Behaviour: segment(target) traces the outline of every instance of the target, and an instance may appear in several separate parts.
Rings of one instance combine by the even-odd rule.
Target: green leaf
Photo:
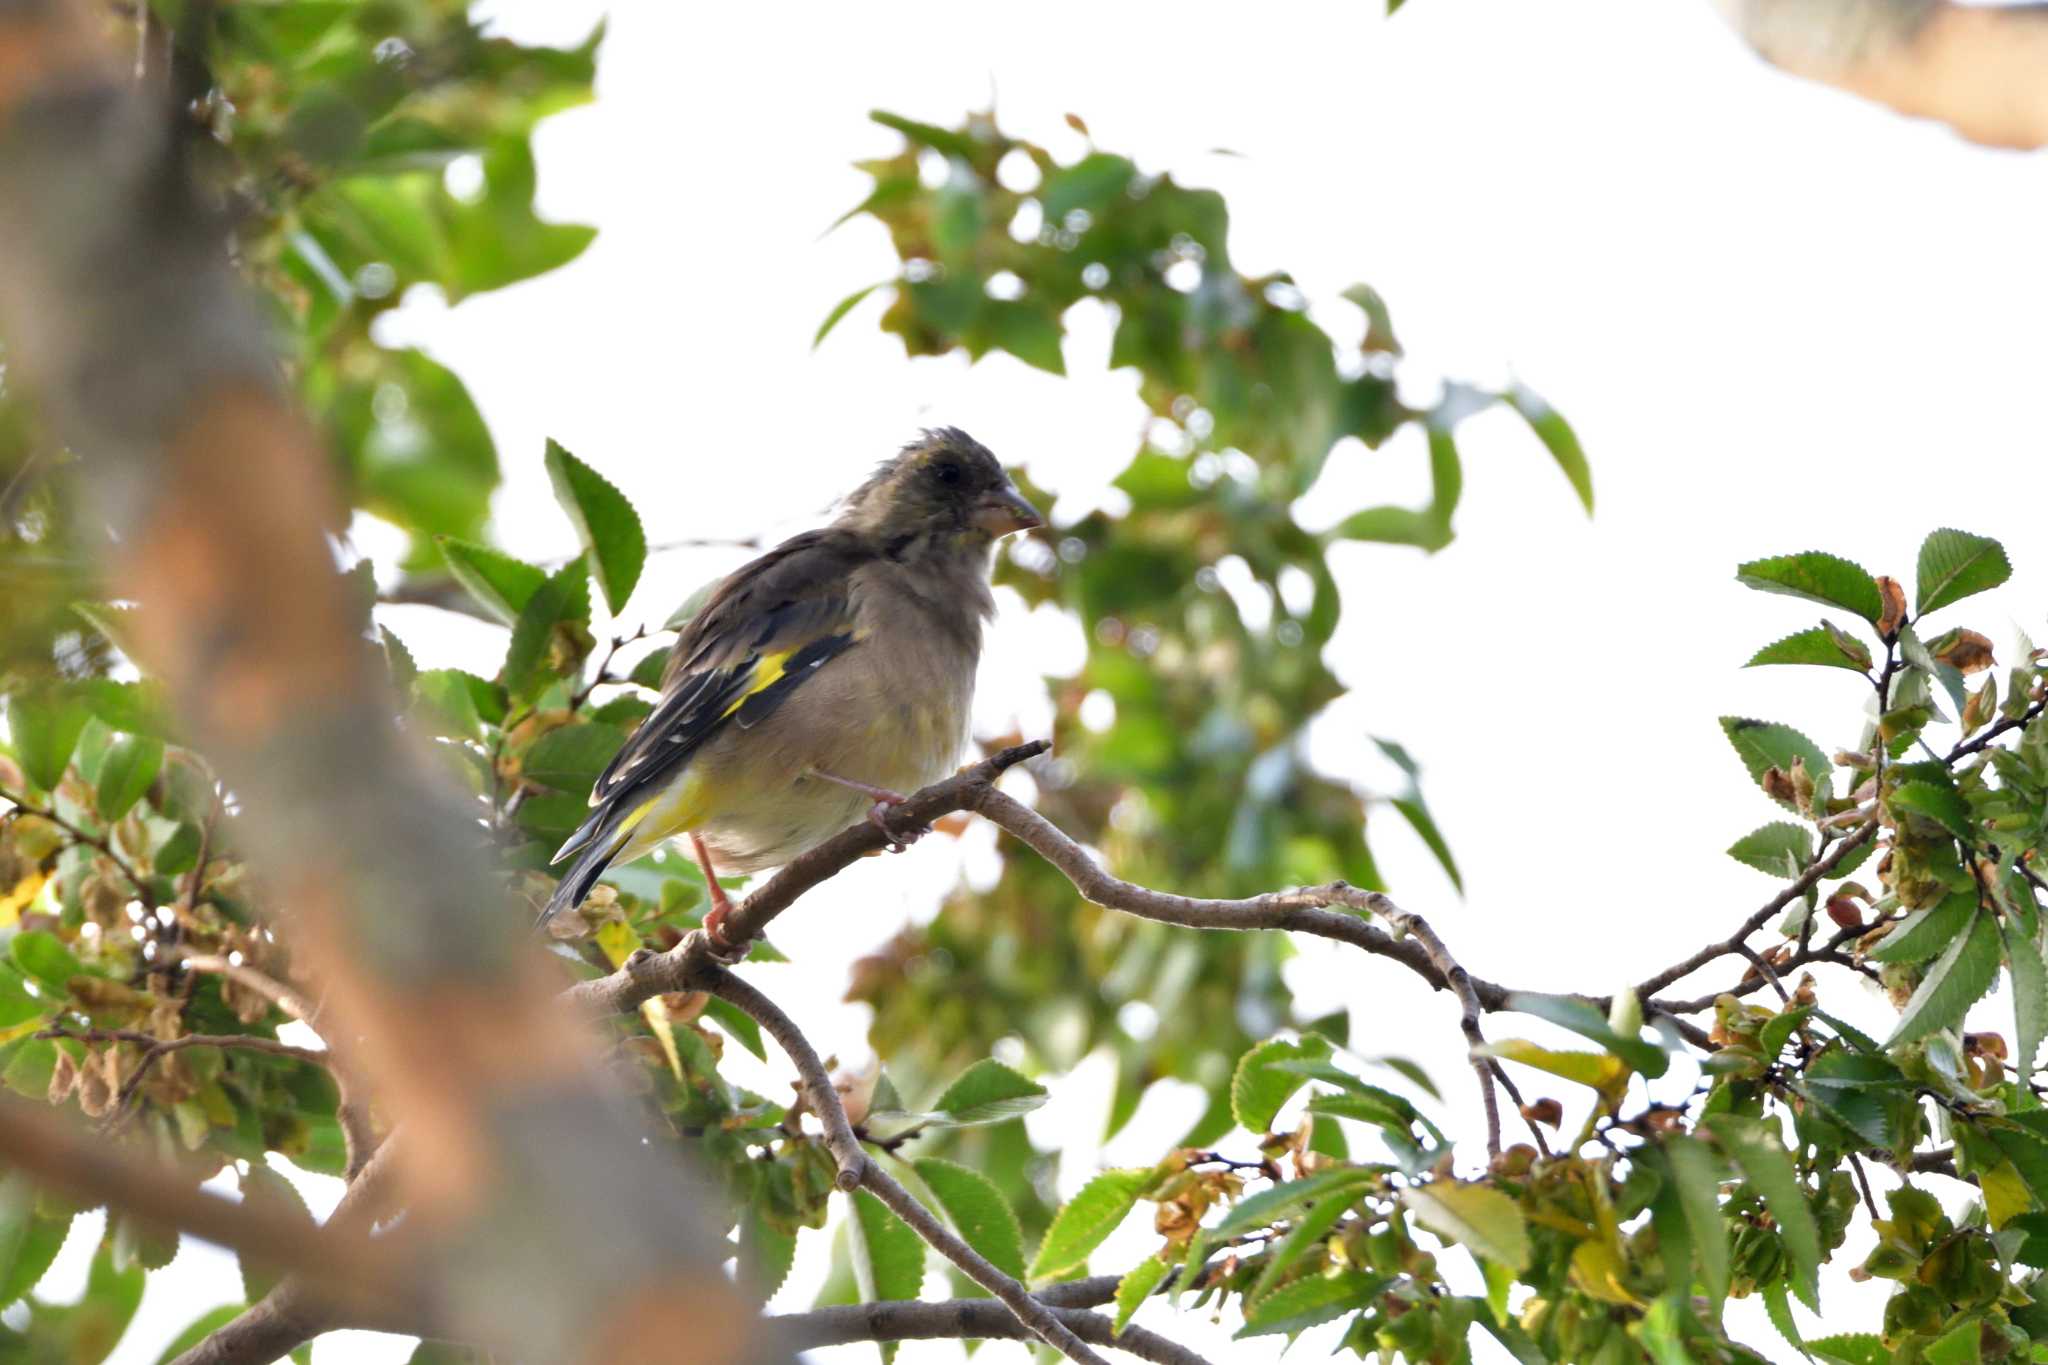
[[[1062,346],[1062,329],[1058,317],[1044,306],[1027,299],[1020,301],[987,301],[982,310],[983,323],[994,346],[1010,353],[1031,366],[1059,376],[1065,374]]]
[[[1299,1179],[1278,1184],[1238,1202],[1214,1230],[1215,1237],[1226,1238],[1280,1221],[1317,1202],[1335,1202],[1340,1208],[1347,1207],[1357,1195],[1372,1187],[1380,1178],[1380,1172],[1369,1168],[1333,1168]]]
[[[1796,878],[1812,862],[1813,850],[1811,833],[1807,827],[1787,822],[1774,822],[1763,826],[1740,839],[1726,851],[1736,860],[1767,874],[1790,879]]]
[[[164,752],[163,742],[153,737],[126,735],[115,741],[101,763],[96,794],[96,807],[102,819],[110,824],[119,821],[148,791],[160,771]]]
[[[17,692],[7,699],[7,719],[13,750],[30,782],[41,791],[52,791],[60,784],[80,735],[92,714],[76,692],[66,691]]]
[[[74,1216],[68,1209],[53,1216],[37,1214],[29,1223],[0,1279],[0,1303],[12,1304],[34,1289],[56,1258],[68,1237]],[[39,1090],[33,1097],[39,1099],[44,1098]]]
[[[1594,497],[1590,467],[1575,433],[1565,419],[1537,394],[1518,385],[1506,392],[1506,400],[1528,423],[1532,430],[1554,458],[1589,515],[1594,512]]]
[[[86,972],[82,963],[56,935],[45,929],[19,931],[12,940],[10,950],[15,965],[41,985],[56,993],[60,999],[67,993],[69,980]]]
[[[1293,1334],[1365,1307],[1388,1284],[1386,1278],[1348,1269],[1338,1275],[1306,1277],[1278,1290],[1252,1305],[1245,1313],[1245,1324],[1235,1335],[1235,1339],[1274,1334]]]
[[[1910,913],[1866,954],[1870,959],[1881,962],[1914,963],[1931,959],[1953,943],[1968,927],[1977,911],[1979,896],[1975,889],[1951,893],[1935,907]]]
[[[1959,934],[1926,971],[1919,986],[1904,1008],[1886,1046],[1893,1047],[1960,1024],[1969,1008],[1988,991],[1996,978],[2000,957],[2000,934],[1990,913],[1978,913],[1967,933]]]
[[[626,733],[612,726],[593,722],[564,725],[543,734],[525,753],[521,766],[522,775],[543,785],[574,794],[587,794],[626,740]]]
[[[240,1181],[243,1204],[249,1209],[264,1209],[270,1216],[302,1222],[310,1229],[313,1224],[312,1216],[295,1187],[281,1175],[260,1161],[252,1161]],[[247,1302],[256,1303],[281,1279],[281,1272],[277,1267],[245,1254],[239,1258],[241,1276]]]
[[[401,699],[409,697],[414,683],[419,675],[419,670],[412,654],[399,637],[387,627],[380,625],[378,628],[394,690]]]
[[[1811,665],[1841,668],[1861,672],[1873,666],[1871,656],[1859,642],[1820,626],[1789,635],[1758,650],[1744,666],[1749,667],[1768,665]]]
[[[1805,1348],[1792,1313],[1785,1281],[1777,1278],[1763,1284],[1761,1288],[1765,1303],[1767,1315],[1780,1336],[1795,1350],[1805,1355]]]
[[[1403,1191],[1402,1198],[1419,1223],[1438,1235],[1465,1245],[1476,1254],[1509,1267],[1519,1273],[1527,1269],[1532,1251],[1520,1206],[1505,1193],[1486,1185],[1456,1183],[1442,1179]]]
[[[579,557],[548,578],[523,607],[514,626],[502,674],[504,685],[515,695],[526,695],[549,662],[549,647],[557,626],[567,623],[587,623],[590,617],[589,584],[584,557]]]
[[[1915,780],[1901,783],[1886,796],[1886,805],[1894,812],[1907,811],[1933,820],[1951,833],[1966,840],[1973,837],[1968,804],[1952,787],[1936,782]]]
[[[1298,1042],[1275,1038],[1255,1045],[1243,1055],[1233,1073],[1230,1094],[1233,1117],[1240,1127],[1253,1134],[1268,1132],[1277,1112],[1306,1079],[1301,1074],[1277,1067],[1273,1063],[1293,1061],[1324,1061],[1330,1056],[1330,1043],[1316,1034],[1307,1034]]]
[[[1810,739],[1791,727],[1747,718],[1725,716],[1720,718],[1721,726],[1753,780],[1761,786],[1766,772],[1774,766],[1790,776],[1795,759],[1803,759],[1806,771],[1814,780],[1818,789],[1825,789],[1831,769],[1830,760]],[[1780,800],[1780,804],[1792,809],[1790,802]]]
[[[985,1059],[970,1066],[949,1085],[932,1107],[945,1124],[958,1127],[982,1125],[1003,1121],[1037,1109],[1047,1101],[1048,1093],[1044,1087],[994,1059]]]
[[[615,615],[622,611],[642,571],[646,555],[646,542],[639,515],[615,486],[551,439],[544,459],[558,501],[576,529],[609,609]]]
[[[1276,1285],[1305,1255],[1313,1251],[1320,1253],[1323,1239],[1355,1202],[1354,1198],[1334,1196],[1320,1199],[1304,1211],[1287,1233],[1277,1244],[1271,1244],[1265,1264],[1258,1278],[1244,1296],[1247,1302],[1254,1302]]]
[[[81,680],[76,686],[77,693],[89,711],[110,731],[165,739],[171,732],[169,712],[161,684],[154,680],[124,682],[106,678]]]
[[[914,1300],[921,1291],[924,1272],[924,1243],[914,1231],[867,1190],[855,1190],[853,1194],[853,1216],[847,1220],[850,1257],[861,1302]],[[881,1343],[885,1362],[894,1356],[894,1343]]]
[[[434,669],[420,673],[415,685],[424,718],[437,735],[474,739],[482,737],[486,707],[495,707],[495,687],[484,679],[458,669]]]
[[[1821,1255],[1819,1232],[1792,1159],[1774,1126],[1763,1121],[1730,1113],[1718,1113],[1703,1119],[1702,1126],[1714,1136],[1764,1202],[1777,1223],[1793,1273],[1793,1287],[1803,1304],[1818,1314],[1818,1271]]]
[[[453,577],[487,612],[505,625],[515,625],[523,608],[549,578],[544,570],[482,545],[444,536],[436,540]]]
[[[1463,894],[1462,878],[1451,851],[1424,802],[1419,782],[1420,769],[1404,747],[1395,741],[1374,737],[1374,744],[1402,769],[1408,780],[1407,789],[1401,796],[1390,798],[1390,802],[1427,846],[1455,888]]]
[[[931,1191],[962,1238],[990,1262],[1015,1279],[1025,1274],[1021,1227],[1011,1207],[995,1184],[982,1174],[960,1164],[935,1158],[918,1158],[914,1169]]]
[[[1821,552],[1809,552],[1750,561],[1737,569],[1737,581],[1761,591],[1783,594],[1843,607],[1875,625],[1882,613],[1882,604],[1876,582],[1870,574],[1851,561]]]
[[[1928,1365],[1979,1365],[1981,1358],[1982,1332],[1987,1323],[1971,1315],[1925,1347],[1923,1357]]]
[[[2048,1034],[2048,964],[2044,959],[2039,943],[2011,923],[2001,923],[2006,957],[2013,981],[2015,1016],[2016,1049],[2013,1064],[2020,1078],[2031,1077],[2041,1043]]]
[[[1891,1365],[1892,1353],[1874,1333],[1853,1334],[1843,1333],[1806,1342],[1806,1351],[1813,1358],[1828,1362],[1832,1365]]]
[[[1921,616],[1966,597],[1997,587],[2011,576],[2011,566],[2003,548],[1996,540],[1944,527],[1927,536],[1920,549],[1916,573],[1916,616]]]
[[[817,329],[812,342],[812,350],[816,349],[851,310],[876,289],[883,287],[888,282],[879,282],[858,289],[841,299],[830,311]]]
[[[705,1003],[704,1014],[759,1059],[766,1061],[765,1047],[759,1025],[743,1011],[726,1001],[712,996]]]
[[[1706,1144],[1691,1136],[1671,1135],[1660,1144],[1667,1159],[1691,1239],[1700,1282],[1711,1302],[1720,1303],[1727,1297],[1731,1271],[1730,1249],[1727,1231],[1721,1211],[1720,1184],[1725,1169],[1720,1157]]]
[[[1119,1282],[1115,1296],[1116,1311],[1113,1332],[1120,1335],[1135,1312],[1169,1274],[1171,1267],[1156,1256],[1150,1256],[1126,1273]]]
[[[1150,1167],[1109,1170],[1094,1177],[1056,1214],[1031,1265],[1030,1274],[1034,1281],[1055,1277],[1084,1263],[1089,1253],[1113,1232],[1133,1208],[1141,1195],[1153,1186],[1157,1175]]]
[[[1662,1049],[1637,1037],[1631,1037],[1613,1028],[1607,1016],[1585,1001],[1559,995],[1530,992],[1514,992],[1504,1002],[1507,1009],[1541,1018],[1600,1044],[1648,1079],[1661,1077],[1668,1068],[1669,1058]]]

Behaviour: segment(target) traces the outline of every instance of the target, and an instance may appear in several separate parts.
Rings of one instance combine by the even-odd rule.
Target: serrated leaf
[[[1600,1044],[1636,1071],[1651,1079],[1663,1076],[1670,1060],[1662,1049],[1637,1037],[1631,1037],[1615,1029],[1606,1015],[1584,1001],[1564,996],[1532,992],[1510,993],[1504,1003],[1506,1009],[1541,1018]]]
[[[1116,1313],[1112,1332],[1120,1335],[1138,1308],[1158,1287],[1170,1272],[1171,1267],[1157,1256],[1150,1256],[1126,1273],[1119,1282],[1115,1295]]]
[[[1030,1268],[1030,1276],[1035,1280],[1057,1276],[1084,1263],[1089,1253],[1118,1227],[1145,1190],[1152,1187],[1156,1175],[1150,1167],[1107,1170],[1092,1179],[1054,1216]]]
[[[994,1059],[985,1059],[970,1066],[951,1083],[932,1106],[935,1115],[946,1125],[958,1127],[995,1123],[1035,1110],[1046,1102],[1049,1094],[1044,1087]]]
[[[1729,856],[1761,872],[1789,879],[1795,878],[1812,862],[1813,850],[1811,831],[1806,827],[1788,822],[1773,822],[1763,826],[1740,839],[1727,850]]]
[[[1972,835],[1968,803],[1953,789],[1937,782],[1916,780],[1901,783],[1885,797],[1887,807],[1894,812],[1907,811],[1934,821],[1959,838],[1970,839]]]
[[[626,741],[626,733],[612,726],[593,722],[560,726],[544,734],[529,747],[521,760],[521,775],[543,785],[578,795],[589,792],[602,772]]]
[[[1420,769],[1403,745],[1374,736],[1375,745],[1401,768],[1408,780],[1407,789],[1400,795],[1389,799],[1390,803],[1424,842],[1455,888],[1463,894],[1462,878],[1454,857],[1425,802],[1420,787]]]
[[[1594,512],[1594,496],[1590,466],[1573,429],[1546,401],[1531,391],[1518,385],[1509,389],[1505,395],[1507,401],[1524,419],[1557,463],[1589,516]]]
[[[516,696],[525,693],[548,662],[550,641],[557,626],[566,622],[585,623],[590,619],[589,578],[584,557],[578,557],[546,580],[521,609],[513,630],[501,676],[505,686]]]
[[[394,692],[402,699],[408,698],[420,671],[412,654],[400,638],[387,627],[379,625],[379,639],[384,651]]]
[[[1713,1135],[1763,1200],[1778,1226],[1793,1273],[1793,1289],[1808,1308],[1818,1313],[1818,1271],[1821,1255],[1819,1232],[1792,1159],[1774,1127],[1761,1120],[1723,1112],[1703,1119],[1702,1126]]]
[[[1794,633],[1761,648],[1746,662],[1745,667],[1773,665],[1808,665],[1840,668],[1861,672],[1871,667],[1871,655],[1858,642],[1850,641],[1861,651],[1860,656],[1844,648],[1840,637],[1823,626]]]
[[[1526,1225],[1519,1205],[1505,1193],[1488,1186],[1439,1180],[1403,1191],[1402,1199],[1421,1225],[1450,1240],[1463,1244],[1476,1254],[1514,1269],[1518,1273],[1527,1269],[1532,1252]]]
[[[967,1167],[937,1158],[920,1158],[913,1165],[963,1239],[980,1254],[1012,1278],[1022,1278],[1025,1272],[1021,1227],[1012,1209],[995,1184],[982,1174]]]
[[[1214,1229],[1214,1236],[1226,1238],[1282,1220],[1314,1203],[1333,1200],[1346,1207],[1356,1195],[1370,1188],[1380,1180],[1380,1172],[1364,1168],[1339,1168],[1321,1171],[1303,1178],[1279,1184],[1239,1201]]]
[[[1784,1280],[1772,1279],[1761,1286],[1768,1317],[1780,1336],[1795,1350],[1805,1355],[1805,1348],[1792,1313],[1786,1286]]]
[[[2035,1061],[2043,1038],[2048,1035],[2048,968],[2038,942],[2010,923],[2001,923],[2001,933],[2014,990],[2016,1051],[2013,1064],[2023,1083],[2033,1075]]]
[[[1245,1314],[1245,1323],[1233,1339],[1276,1334],[1293,1334],[1367,1306],[1388,1282],[1386,1278],[1349,1270],[1334,1276],[1304,1278],[1273,1292],[1253,1305]]]
[[[596,581],[612,614],[622,611],[641,573],[646,558],[646,541],[640,518],[623,494],[602,476],[550,438],[544,460],[557,500],[577,530]]]
[[[2011,576],[2011,565],[2002,546],[1996,540],[1945,527],[1930,534],[1920,548],[1916,573],[1916,615],[1924,615],[1966,597],[1999,586]]]
[[[1883,613],[1880,594],[1874,578],[1854,562],[1824,552],[1807,552],[1752,561],[1738,567],[1736,580],[1754,589],[1799,597],[1842,607],[1875,624]]]
[[[1673,1134],[1660,1143],[1676,1188],[1676,1193],[1689,1233],[1700,1284],[1714,1304],[1725,1300],[1730,1282],[1731,1266],[1729,1240],[1721,1209],[1720,1183],[1725,1169],[1720,1157],[1701,1140],[1689,1136]]]
[[[1865,954],[1872,960],[1888,963],[1914,963],[1929,960],[1944,950],[1966,930],[1977,911],[1979,896],[1975,890],[1952,892],[1934,907],[1910,913]]]
[[[1987,913],[1976,914],[1967,932],[1958,935],[1926,971],[1920,984],[1903,1010],[1886,1046],[1893,1047],[1960,1024],[1970,1007],[1988,991],[1996,978],[2000,957],[2000,938],[1993,917]]]
[[[1281,1062],[1326,1061],[1331,1052],[1329,1041],[1310,1033],[1297,1042],[1279,1038],[1269,1039],[1248,1050],[1240,1059],[1232,1077],[1230,1096],[1233,1117],[1240,1127],[1253,1134],[1268,1132],[1277,1112],[1304,1082],[1304,1075],[1273,1065]]]
[[[309,1231],[315,1223],[297,1189],[281,1175],[259,1161],[250,1163],[240,1182],[243,1205],[248,1208],[265,1210],[269,1216],[303,1223]],[[281,1279],[282,1271],[277,1267],[247,1254],[238,1258],[246,1302],[256,1303]]]
[[[150,736],[126,735],[116,740],[107,750],[98,774],[95,804],[101,819],[111,824],[120,820],[146,794],[161,770],[164,748],[163,741]]]
[[[1810,739],[1791,727],[1747,718],[1725,716],[1720,718],[1722,728],[1753,780],[1761,786],[1767,771],[1774,767],[1789,775],[1796,759],[1804,760],[1806,772],[1814,779],[1818,790],[1826,790],[1831,769],[1830,760]],[[1779,804],[1792,808],[1792,802],[1780,800]]]
[[[853,1191],[853,1215],[846,1220],[850,1260],[861,1303],[914,1300],[921,1291],[924,1272],[924,1243],[912,1229],[865,1189]],[[894,1343],[882,1343],[884,1361],[892,1359]]]
[[[1806,1342],[1806,1351],[1815,1359],[1828,1362],[1832,1365],[1891,1365],[1892,1353],[1876,1335],[1867,1333],[1859,1334],[1843,1333]]]
[[[491,616],[508,626],[515,625],[522,610],[549,577],[544,570],[496,550],[452,537],[439,537],[437,543],[453,577]]]
[[[246,1311],[246,1306],[239,1302],[215,1308],[201,1315],[179,1332],[157,1358],[157,1365],[169,1365],[191,1348]]]

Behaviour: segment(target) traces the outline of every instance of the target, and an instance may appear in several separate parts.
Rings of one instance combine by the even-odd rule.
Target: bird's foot
[[[869,783],[842,777],[813,767],[809,775],[860,792],[873,798],[874,803],[866,814],[866,820],[881,831],[888,841],[885,847],[892,853],[904,852],[909,845],[931,831],[931,826],[900,827],[890,819],[893,809],[909,800],[901,793]]]
[[[867,821],[879,829],[889,842],[885,846],[890,853],[904,852],[910,845],[931,831],[931,825],[899,826],[892,820],[894,808],[908,800],[904,796],[891,792],[881,792],[866,814]]]
[[[716,961],[726,966],[736,965],[747,957],[751,949],[751,941],[735,942],[730,936],[725,923],[733,908],[723,889],[714,878],[708,881],[711,904],[703,922],[702,930],[707,944],[709,955]]]

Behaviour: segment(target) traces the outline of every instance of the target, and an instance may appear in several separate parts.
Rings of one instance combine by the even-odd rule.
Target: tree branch
[[[1006,1306],[983,1299],[956,1299],[942,1302],[885,1302],[820,1309],[805,1313],[776,1316],[768,1319],[785,1333],[792,1346],[802,1349],[853,1342],[923,1339],[1032,1339]],[[1078,1338],[1094,1344],[1112,1347],[1159,1365],[1207,1365],[1203,1357],[1169,1339],[1135,1325],[1127,1325],[1121,1335],[1113,1332],[1110,1318],[1078,1309],[1048,1307],[1047,1312]]]
[[[840,1098],[815,1050],[790,1018],[764,994],[717,964],[707,961],[698,970],[693,985],[735,1005],[769,1032],[797,1067],[806,1101],[825,1127],[827,1147],[839,1165],[837,1184],[842,1190],[867,1189],[922,1238],[1000,1301],[1019,1328],[1083,1365],[1107,1365],[1049,1307],[1033,1297],[1025,1286],[994,1266],[948,1228],[864,1151],[854,1133]]]
[[[1762,57],[1791,74],[1855,94],[1907,115],[1941,121],[1969,140],[1996,147],[2031,150],[2048,144],[2048,6],[2037,4],[1983,7],[1936,0],[1716,0],[1717,8]]]

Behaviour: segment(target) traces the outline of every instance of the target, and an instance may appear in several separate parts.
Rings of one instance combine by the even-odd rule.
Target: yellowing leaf
[[[2002,1228],[2009,1219],[2030,1209],[2033,1203],[2031,1191],[2013,1163],[2008,1159],[1987,1170],[1979,1170],[1977,1179],[1984,1196],[1987,1217],[1994,1229]]]
[[[1530,1066],[1606,1093],[1625,1082],[1630,1073],[1626,1064],[1610,1054],[1546,1049],[1525,1039],[1509,1039],[1491,1043],[1476,1051]]]
[[[603,925],[597,932],[595,940],[615,969],[621,965],[640,945],[639,937],[631,927],[621,920],[611,920]]]
[[[1582,1242],[1575,1248],[1571,1259],[1572,1275],[1575,1285],[1591,1297],[1607,1303],[1640,1308],[1642,1302],[1627,1290],[1621,1279],[1625,1266],[1613,1247],[1600,1238]]]
[[[1521,1209],[1510,1197],[1491,1186],[1440,1181],[1405,1191],[1402,1198],[1422,1226],[1450,1240],[1461,1243],[1476,1254],[1521,1271],[1530,1263],[1531,1247]]]
[[[47,880],[45,874],[40,871],[31,871],[0,899],[0,927],[10,927],[18,924],[21,911],[33,902]]]

